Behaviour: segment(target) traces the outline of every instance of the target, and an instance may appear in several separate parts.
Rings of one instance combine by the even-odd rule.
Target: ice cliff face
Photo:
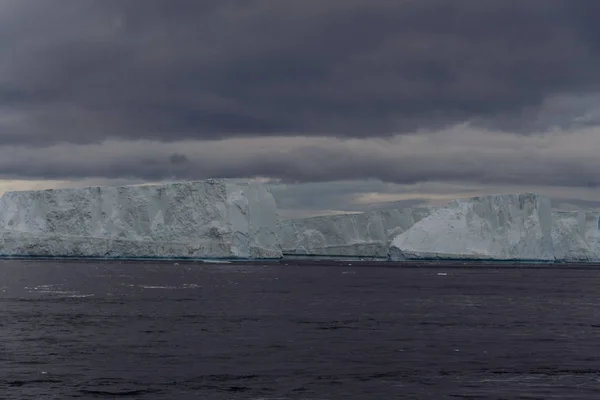
[[[431,212],[429,208],[405,208],[407,209],[375,210],[359,214],[341,214],[280,221],[280,232],[283,254],[288,255],[296,255],[334,257],[338,256],[347,257],[382,258],[387,256],[388,246],[392,239]]]
[[[381,218],[386,235],[387,244],[390,244],[394,238],[408,229],[421,220],[429,215],[436,210],[436,208],[420,207],[413,208],[396,209],[384,210],[380,210],[373,212]]]
[[[575,211],[555,211],[553,214],[553,228],[552,233],[553,243],[556,260],[562,262],[583,262],[600,261],[600,241],[599,220],[600,214],[595,212]]]
[[[334,257],[338,256],[349,257],[385,257],[387,251],[385,230],[380,216],[374,213],[365,213],[361,214],[341,214],[280,221],[280,232],[283,255],[302,255]]]
[[[275,201],[269,191],[257,184],[235,184],[222,180],[144,186],[101,187],[14,192],[7,192],[0,199],[0,254],[18,256],[142,257],[241,258],[280,258],[281,254],[277,232],[277,217]]]
[[[438,209],[395,238],[390,246],[389,255],[390,260],[417,259],[450,259],[531,260],[550,261],[554,260],[552,237],[552,215],[549,199],[533,194],[506,194],[452,201],[449,205]]]
[[[222,180],[144,186],[102,187],[16,192],[9,192],[0,197],[0,256],[48,257],[175,258],[198,258],[262,259],[289,256],[388,258],[392,260],[429,259],[530,260],[576,262],[600,262],[600,244],[599,213],[582,211],[552,212],[547,198],[531,194],[512,194],[480,197],[455,201],[444,207],[373,210],[360,214],[346,214],[278,221],[275,201],[269,191],[259,184],[243,184]]]

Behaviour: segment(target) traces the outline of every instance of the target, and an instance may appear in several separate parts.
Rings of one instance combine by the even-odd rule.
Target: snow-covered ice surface
[[[256,259],[281,258],[281,252],[277,229],[277,211],[275,201],[270,192],[258,183],[236,184],[223,180],[203,181],[141,186],[107,187],[94,187],[78,189],[59,189],[35,191],[7,192],[0,199],[0,255],[34,257],[189,258],[209,258]]]
[[[526,194],[504,194],[456,200],[444,207],[438,209],[395,238],[390,246],[389,255],[390,260],[419,259],[435,259],[520,260],[554,261],[552,237],[552,213],[549,199],[532,193]]]
[[[552,233],[553,243],[556,261],[563,262],[596,262],[600,261],[600,248],[599,213],[588,211],[555,211],[553,214],[553,226]]]

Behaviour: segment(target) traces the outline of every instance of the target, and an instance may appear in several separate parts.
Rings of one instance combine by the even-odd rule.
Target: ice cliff
[[[404,231],[432,211],[427,208],[405,208],[407,209],[373,210],[358,214],[340,214],[280,221],[280,232],[283,254],[292,256],[341,257],[386,258],[388,250],[388,245],[395,236]]]
[[[142,186],[100,187],[13,192],[7,192],[0,199],[0,256],[55,256],[128,258],[135,257],[178,258],[245,258],[260,259],[281,257],[277,228],[277,213],[275,201],[269,191],[257,184],[236,184],[220,180]]]
[[[551,211],[549,199],[533,194],[508,194],[457,200],[438,208],[373,209],[361,214],[343,214],[278,221],[275,200],[269,191],[259,184],[233,182],[225,180],[202,181],[156,185],[8,192],[0,197],[0,256],[48,257],[166,258],[225,259],[275,259],[284,256],[307,256],[329,258],[388,258],[392,260],[436,259],[511,260],[526,260],[572,262],[600,262],[600,238],[599,213],[588,211]]]
[[[394,209],[373,211],[381,218],[385,233],[388,246],[396,236],[402,233],[424,218],[428,216],[437,209],[434,207],[415,207],[413,208]]]
[[[552,214],[549,199],[535,194],[504,194],[456,200],[444,207],[439,208],[394,239],[389,250],[389,258],[393,260],[416,259],[468,259],[491,260],[527,260],[554,261],[552,237]]]
[[[283,255],[289,255],[340,257],[385,257],[387,251],[385,230],[381,218],[376,214],[371,212],[359,214],[340,214],[280,221],[280,233]]]
[[[558,262],[583,262],[600,261],[600,241],[599,220],[600,214],[588,211],[555,211],[553,214],[553,225],[552,234],[555,257]]]

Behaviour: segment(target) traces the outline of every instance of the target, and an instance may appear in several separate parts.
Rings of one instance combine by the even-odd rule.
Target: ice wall
[[[341,214],[280,221],[280,232],[283,254],[292,255],[334,257],[338,256],[347,257],[386,258],[388,250],[388,246],[393,238],[430,213],[432,209],[424,208],[408,208],[404,209],[374,210],[359,214]]]
[[[340,256],[345,257],[369,257],[374,258],[386,256],[387,251],[385,230],[380,216],[375,213],[368,212],[359,214],[343,214],[284,220],[280,222],[280,233],[283,255],[321,256],[332,257]]]
[[[556,260],[560,262],[600,262],[600,234],[598,226],[600,214],[595,212],[583,211],[555,211],[553,214],[553,225],[552,236],[555,255]]]
[[[386,235],[387,243],[390,244],[394,238],[408,229],[421,220],[429,215],[436,210],[435,206],[430,208],[426,207],[415,207],[412,208],[380,210],[374,211],[381,218]]]
[[[531,260],[550,261],[554,260],[552,240],[552,216],[549,199],[535,194],[504,194],[452,201],[449,205],[438,209],[395,238],[390,246],[389,255],[390,260],[417,259],[469,259],[492,260]]]
[[[0,199],[0,255],[9,256],[135,257],[246,258],[280,258],[281,254],[277,230],[276,204],[270,192],[258,184],[235,184],[222,180],[203,181],[144,186],[100,187],[13,192],[7,192]]]

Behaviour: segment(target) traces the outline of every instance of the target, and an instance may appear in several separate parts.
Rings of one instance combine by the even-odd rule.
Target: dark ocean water
[[[209,265],[193,264],[36,262],[0,261],[0,398],[9,399],[325,399],[600,399],[600,270],[561,269],[459,268],[390,268],[384,264],[319,266],[309,265]]]

